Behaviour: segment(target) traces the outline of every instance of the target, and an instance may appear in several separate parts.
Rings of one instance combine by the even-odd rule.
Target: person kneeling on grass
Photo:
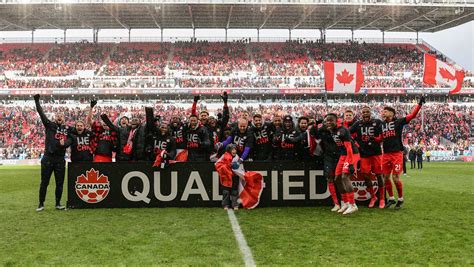
[[[239,206],[238,199],[238,195],[239,177],[233,173],[233,169],[239,169],[239,163],[240,157],[236,162],[234,159],[237,155],[237,151],[235,145],[231,144],[226,146],[225,153],[221,157],[215,164],[215,167],[219,175],[220,182],[222,186],[222,194],[223,198],[222,203],[224,209],[226,210],[232,208],[237,211]]]

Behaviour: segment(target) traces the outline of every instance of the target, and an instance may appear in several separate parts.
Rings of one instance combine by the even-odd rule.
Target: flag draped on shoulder
[[[364,81],[364,77],[361,63],[345,63],[325,62],[324,65],[325,82],[325,86],[326,90],[330,92],[343,93],[358,93]]]
[[[449,94],[453,94],[457,93],[461,90],[464,77],[464,72],[455,68],[451,65],[436,58],[436,56],[428,54],[424,54],[424,67],[423,80],[424,84],[431,85],[445,85],[449,86],[450,90]]]
[[[230,187],[232,186],[232,176],[236,175],[240,178],[239,181],[239,201],[245,209],[252,209],[258,206],[261,194],[263,190],[264,186],[263,176],[259,173],[250,171],[248,172],[244,170],[243,165],[238,163],[238,156],[233,157],[228,153],[224,153],[215,164],[216,171],[219,173],[220,182],[223,186]],[[238,168],[234,168],[231,166],[238,165]]]

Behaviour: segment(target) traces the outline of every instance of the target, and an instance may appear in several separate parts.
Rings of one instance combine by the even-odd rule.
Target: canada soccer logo
[[[361,174],[359,178],[358,175],[353,175],[351,176],[351,180],[354,190],[354,194],[355,200],[360,201],[364,201],[368,200],[372,197],[371,196],[367,189],[366,183],[364,179]],[[371,175],[372,184],[374,189],[374,193],[377,194],[378,188],[378,183],[376,178],[375,175]]]
[[[100,202],[107,197],[110,189],[110,184],[107,176],[101,174],[92,167],[85,175],[83,174],[77,177],[75,188],[77,194],[84,202],[89,203],[96,203]]]

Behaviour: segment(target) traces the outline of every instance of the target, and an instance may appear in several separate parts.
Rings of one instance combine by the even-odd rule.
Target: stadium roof
[[[188,29],[205,28],[238,29],[325,29],[370,30],[420,32],[435,32],[462,24],[474,19],[474,0],[270,0],[195,0],[191,1],[177,0],[14,0],[0,0],[0,31],[17,31],[39,29],[81,29],[90,28],[101,29],[124,28],[128,29],[165,28],[184,28]]]

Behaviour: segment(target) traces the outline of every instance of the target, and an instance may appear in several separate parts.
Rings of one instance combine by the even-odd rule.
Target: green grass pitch
[[[474,163],[427,163],[422,171],[412,170],[403,179],[405,186],[405,205],[401,211],[360,208],[358,213],[352,216],[345,217],[329,212],[330,207],[281,208],[258,208],[254,210],[238,210],[237,217],[257,265],[325,266],[330,265],[447,265],[466,266],[474,264],[474,209]],[[227,215],[223,210],[215,208],[115,209],[54,211],[54,177],[51,181],[47,196],[46,211],[39,213],[35,212],[39,182],[39,167],[0,167],[0,265],[10,266],[43,265],[207,265],[240,265],[244,264]],[[63,204],[67,197],[64,191]]]

